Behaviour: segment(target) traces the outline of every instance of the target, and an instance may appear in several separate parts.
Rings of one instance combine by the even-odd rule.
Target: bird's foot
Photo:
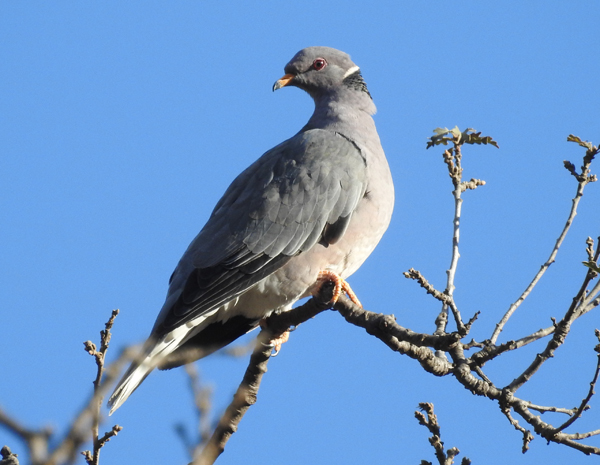
[[[334,305],[337,301],[342,293],[342,292],[346,293],[352,302],[362,308],[362,305],[356,295],[352,290],[349,284],[337,274],[329,270],[320,271],[319,273],[317,281],[317,291],[313,295],[317,294],[321,287],[325,282],[330,281],[334,284],[334,289],[332,299],[327,303]]]
[[[283,344],[289,340],[290,330],[287,330],[279,336],[274,338],[269,341],[269,345],[273,347],[273,351],[271,355],[273,357],[277,356],[280,351]],[[266,322],[264,318],[260,321],[260,325],[263,329],[267,328]]]
[[[286,331],[278,337],[271,340],[270,343],[273,347],[273,351],[271,355],[271,357],[273,357],[277,356],[280,351],[283,344],[289,340],[290,330]]]

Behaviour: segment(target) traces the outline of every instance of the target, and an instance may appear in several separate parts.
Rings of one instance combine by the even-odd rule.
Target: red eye
[[[322,70],[323,69],[327,66],[327,61],[323,58],[318,58],[314,60],[313,64],[313,68],[318,71]]]

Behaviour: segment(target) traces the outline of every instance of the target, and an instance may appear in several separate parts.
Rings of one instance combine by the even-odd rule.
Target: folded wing
[[[167,304],[157,319],[153,332],[157,335],[164,334],[231,300],[282,266],[294,256],[308,250],[319,242],[325,245],[335,243],[344,233],[353,212],[366,191],[366,163],[360,151],[349,139],[332,132],[318,129],[300,133],[266,153],[233,182],[215,208],[208,222],[186,251],[171,279]]]

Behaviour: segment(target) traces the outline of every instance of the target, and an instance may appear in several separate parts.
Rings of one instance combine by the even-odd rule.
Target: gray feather
[[[215,208],[207,224],[189,247],[180,262],[179,267],[192,269],[185,281],[173,283],[169,292],[181,292],[181,296],[155,329],[160,333],[164,333],[232,299],[286,263],[293,256],[312,247],[326,234],[328,243],[336,242],[343,234],[352,213],[366,189],[366,167],[360,152],[352,142],[334,132],[315,129],[300,133],[266,153],[245,171],[233,182]]]

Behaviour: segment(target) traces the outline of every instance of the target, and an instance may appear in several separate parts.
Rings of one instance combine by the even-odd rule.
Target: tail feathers
[[[185,341],[191,337],[206,325],[207,318],[213,315],[218,309],[215,309],[210,312],[205,313],[193,320],[181,325],[159,338],[151,336],[146,342],[140,356],[133,361],[130,367],[117,385],[108,402],[110,408],[109,415],[118,409],[151,372],[155,368],[162,365],[166,361],[168,356],[180,347]]]
[[[169,338],[163,338],[157,341],[153,340],[148,340],[145,345],[145,349],[137,361],[132,362],[130,367],[119,382],[116,387],[108,402],[110,408],[109,415],[111,415],[120,407],[151,372],[163,359],[179,345],[180,340]]]

